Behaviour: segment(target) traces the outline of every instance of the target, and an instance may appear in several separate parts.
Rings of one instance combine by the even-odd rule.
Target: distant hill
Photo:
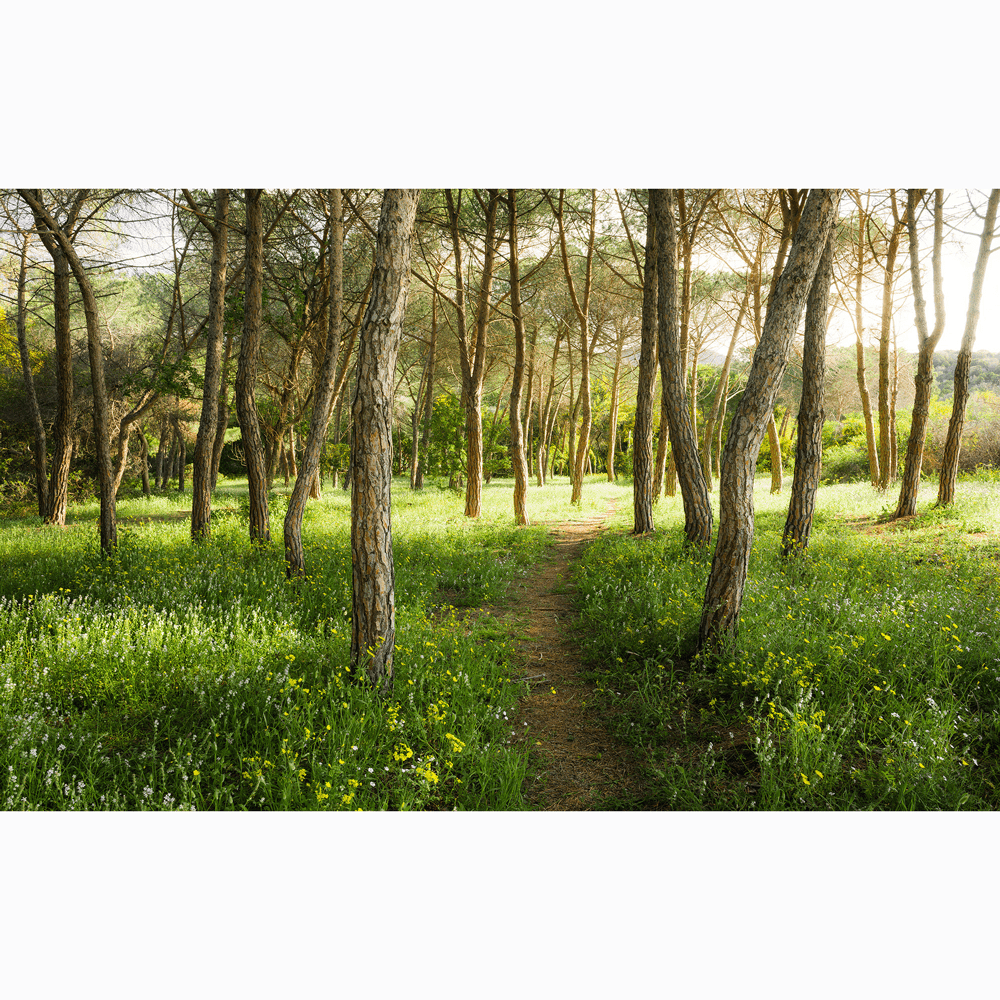
[[[969,384],[970,392],[983,391],[990,391],[1000,394],[1000,353],[981,351],[974,351],[971,359]],[[939,350],[933,356],[932,363],[940,398],[950,398],[953,393],[954,373],[958,355],[958,350]]]

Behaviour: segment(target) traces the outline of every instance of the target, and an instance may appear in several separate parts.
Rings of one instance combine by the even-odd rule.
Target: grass
[[[922,489],[918,516],[898,523],[874,516],[887,499],[865,484],[821,487],[810,548],[789,563],[778,555],[788,496],[771,497],[763,479],[755,494],[757,528],[736,647],[710,661],[692,656],[711,554],[688,552],[681,543],[681,499],[660,501],[655,536],[633,540],[628,511],[587,552],[577,572],[587,657],[601,691],[600,708],[617,735],[637,749],[647,784],[639,799],[608,801],[607,808],[823,810],[996,809],[1000,804],[1000,597],[998,589],[1000,494],[990,481],[964,481],[953,508],[934,508],[935,484]]]
[[[456,607],[501,601],[510,583],[528,571],[548,542],[544,528],[513,526],[509,482],[484,489],[484,514],[475,522],[464,517],[461,497],[433,487],[414,495],[401,480],[394,491],[393,514],[397,617],[394,691],[384,700],[349,678],[349,497],[338,489],[308,506],[303,530],[308,579],[299,585],[286,581],[279,537],[288,491],[272,495],[271,526],[278,543],[261,552],[247,542],[245,484],[226,482],[215,495],[211,541],[194,547],[189,540],[188,497],[174,494],[120,502],[120,548],[114,559],[101,557],[96,530],[97,503],[74,506],[66,529],[41,528],[33,517],[0,522],[0,732],[0,806],[8,810],[375,809],[519,809],[526,754],[506,715],[526,689],[512,669],[512,639],[487,618],[463,615]],[[553,486],[545,509],[569,511],[568,490]]]

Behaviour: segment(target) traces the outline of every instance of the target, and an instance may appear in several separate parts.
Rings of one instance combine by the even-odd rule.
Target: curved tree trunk
[[[93,399],[93,420],[100,498],[100,536],[102,552],[110,555],[117,546],[117,527],[111,456],[110,431],[110,411],[105,382],[98,307],[88,276],[72,245],[69,236],[44,208],[39,190],[30,191],[23,188],[19,193],[32,210],[38,230],[46,229],[59,244],[79,288],[83,301],[86,324]],[[79,192],[77,204],[82,204],[86,192]]]
[[[330,278],[331,300],[327,316],[328,325],[324,358],[316,380],[309,433],[300,468],[290,497],[283,528],[286,565],[286,572],[289,577],[305,575],[301,530],[306,503],[318,471],[321,450],[325,441],[331,413],[340,353],[343,304],[343,244],[344,232],[341,189],[332,189],[331,194]]]
[[[790,503],[782,540],[782,554],[786,556],[800,552],[807,547],[813,519],[816,494],[821,474],[822,454],[822,433],[825,413],[823,403],[828,302],[833,270],[835,229],[831,227],[830,234],[807,300],[803,354],[803,386],[798,418],[797,444]]]
[[[269,525],[267,467],[255,397],[255,390],[261,338],[263,243],[261,189],[246,189],[246,250],[243,334],[241,343],[235,387],[235,397],[249,483],[249,538],[256,543],[268,543],[271,539]]]
[[[992,189],[989,199],[969,298],[966,321],[954,376],[953,404],[939,476],[938,504],[944,505],[951,504],[954,500],[962,435],[969,392],[969,370],[979,316],[983,285],[992,242],[1000,190]]]
[[[786,365],[791,341],[797,328],[837,212],[841,190],[813,189],[809,194],[792,242],[787,262],[774,289],[749,377],[727,438],[721,465],[720,490],[720,515],[718,537],[704,599],[699,637],[699,648],[716,648],[728,638],[736,639],[753,535],[754,516],[753,493],[755,466],[767,424]]]
[[[394,583],[391,529],[392,434],[393,379],[409,282],[412,236],[419,193],[413,190],[386,190],[383,197],[376,249],[376,266],[371,299],[362,324],[357,365],[357,388],[353,404],[352,511],[352,620],[351,669],[357,673],[363,668],[370,683],[384,693],[392,689],[395,628]]]

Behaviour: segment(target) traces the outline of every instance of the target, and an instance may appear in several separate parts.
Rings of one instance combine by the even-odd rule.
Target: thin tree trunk
[[[521,307],[516,218],[517,207],[515,189],[508,189],[507,200],[509,219],[509,241],[510,303],[515,335],[515,358],[509,406],[510,445],[509,449],[514,475],[514,489],[513,500],[515,524],[524,525],[529,523],[526,510],[526,496],[528,472],[523,440],[523,428],[521,422],[521,403],[525,358],[525,333]]]
[[[803,354],[803,386],[798,418],[798,435],[790,504],[782,539],[782,555],[786,556],[804,551],[809,541],[822,465],[822,435],[824,419],[823,397],[824,393],[827,316],[830,284],[832,280],[835,239],[835,227],[831,227],[827,242],[807,300]]]
[[[993,238],[1000,190],[993,189],[989,197],[975,270],[970,291],[966,322],[955,369],[952,411],[939,474],[938,505],[953,504],[955,492],[965,416],[969,393],[969,370],[979,317],[983,286]]]
[[[235,387],[236,408],[240,425],[249,485],[249,537],[253,543],[270,543],[267,468],[255,396],[258,360],[260,351],[263,267],[262,189],[246,189],[246,251],[243,331]]]
[[[17,288],[17,338],[25,390],[30,407],[33,429],[33,451],[35,470],[37,502],[40,517],[44,522],[48,508],[48,487],[46,463],[47,456],[45,427],[36,395],[27,340],[26,291],[27,257],[31,236],[30,232],[25,234],[21,257]]]
[[[218,404],[218,410],[215,439],[213,445],[211,475],[211,488],[213,492],[217,487],[222,453],[225,443],[225,438],[229,420],[228,383],[228,377],[231,361],[232,344],[233,340],[232,336],[227,336],[226,339]]]
[[[375,275],[371,299],[362,325],[357,366],[357,387],[352,408],[353,425],[352,490],[352,618],[351,669],[357,674],[364,668],[369,682],[384,694],[392,689],[395,629],[394,576],[391,527],[391,504],[393,380],[409,281],[412,237],[418,197],[417,191],[386,190],[384,194],[378,232]]]
[[[653,503],[656,496],[652,446],[652,416],[658,358],[656,249],[655,218],[653,210],[649,207],[647,213],[641,325],[641,340],[636,409],[632,451],[634,503],[634,536],[655,531],[653,516]]]
[[[720,417],[728,390],[729,376],[736,345],[746,312],[749,299],[749,286],[745,292],[724,363],[714,395],[712,408],[705,424],[701,460],[707,488],[712,490],[712,448],[715,438],[716,424]]]
[[[210,535],[212,472],[212,462],[219,415],[219,397],[222,378],[222,358],[225,337],[224,318],[228,236],[229,190],[224,188],[216,191],[213,223],[204,225],[212,237],[213,245],[209,299],[209,317],[206,339],[205,369],[202,406],[194,453],[192,476],[192,510],[190,532],[193,541],[206,540]]]
[[[918,361],[910,433],[896,514],[896,518],[915,515],[934,376],[932,365],[933,352],[944,330],[945,316],[941,269],[941,251],[943,240],[943,189],[935,189],[934,226],[934,238],[932,261],[935,309],[935,324],[932,331],[928,331],[925,302],[918,255],[919,251],[916,224],[917,207],[923,195],[922,191],[911,188],[908,192],[907,222],[909,233],[911,273],[916,324],[918,332]]]
[[[890,439],[894,432],[894,423],[890,400],[890,333],[892,326],[892,304],[898,248],[905,222],[899,218],[895,188],[890,192],[893,212],[893,223],[887,245],[883,286],[879,350],[879,443],[878,454],[880,475],[878,487],[884,491],[895,477],[895,468],[892,464],[892,448]]]
[[[140,438],[141,478],[143,494],[147,497],[151,496],[149,473],[149,462],[148,441],[146,434],[145,426],[140,426],[139,430]]]
[[[343,303],[343,247],[344,233],[342,195],[341,189],[332,189],[330,193],[331,212],[330,273],[331,301],[327,316],[328,323],[324,358],[316,380],[309,433],[302,458],[301,467],[290,497],[283,528],[286,565],[286,572],[289,577],[305,575],[301,530],[308,492],[315,481],[319,465],[321,449],[326,439],[336,382],[341,342]]]

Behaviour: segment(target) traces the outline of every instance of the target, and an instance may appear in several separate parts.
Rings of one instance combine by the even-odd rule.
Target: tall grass
[[[995,484],[966,481],[953,509],[933,509],[934,486],[921,491],[921,515],[908,521],[882,524],[871,514],[891,505],[867,484],[821,487],[811,543],[803,556],[786,562],[778,553],[788,496],[771,497],[764,482],[755,493],[756,530],[737,645],[721,656],[703,660],[692,656],[711,554],[693,553],[681,545],[681,500],[659,503],[656,536],[629,538],[627,516],[587,551],[578,574],[587,649],[608,719],[622,737],[642,749],[649,786],[643,802],[617,805],[728,809],[995,809],[1000,803],[1000,597],[997,590],[999,499]]]
[[[29,519],[0,525],[0,806],[6,809],[517,809],[527,754],[506,716],[525,689],[513,670],[511,637],[488,619],[465,615],[455,607],[502,601],[510,583],[530,570],[548,542],[544,528],[514,528],[509,483],[485,489],[484,516],[473,522],[463,516],[461,498],[437,487],[413,494],[400,481],[393,492],[397,616],[395,683],[391,698],[381,699],[349,676],[350,592],[349,496],[333,490],[307,508],[303,531],[308,578],[299,584],[286,581],[279,529],[287,498],[276,490],[270,511],[277,544],[260,552],[247,543],[244,487],[228,482],[215,495],[211,541],[192,546],[183,495],[121,502],[120,548],[112,559],[99,553],[93,504],[74,508],[66,529],[38,528]],[[558,507],[557,487],[546,502]]]

